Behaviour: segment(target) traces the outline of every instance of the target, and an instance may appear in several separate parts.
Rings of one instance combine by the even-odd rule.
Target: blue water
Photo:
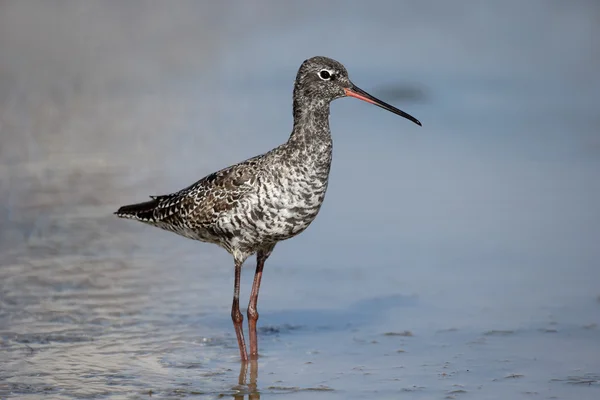
[[[0,6],[0,398],[233,398],[346,399],[518,398],[593,399],[600,397],[600,207],[600,79],[599,26],[600,6],[590,0],[567,3],[529,2],[368,2],[179,2],[173,3],[7,2]],[[331,113],[335,155],[329,192],[319,217],[303,235],[278,245],[265,270],[259,305],[260,359],[241,383],[236,341],[229,315],[233,275],[232,259],[223,250],[112,216],[117,206],[179,189],[220,168],[268,150],[286,140],[291,128],[291,94],[293,79],[301,61],[317,54],[343,61],[356,85],[421,119],[423,128],[352,98],[334,102]],[[248,297],[255,260],[249,260],[243,274],[242,298]]]

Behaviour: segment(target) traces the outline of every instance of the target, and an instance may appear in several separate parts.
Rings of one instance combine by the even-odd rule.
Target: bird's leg
[[[250,359],[255,361],[258,357],[257,328],[257,323],[259,316],[257,309],[257,304],[259,291],[262,275],[262,273],[266,259],[270,256],[272,249],[271,247],[268,251],[259,251],[257,254],[257,264],[248,308],[247,312],[249,329],[250,345]]]
[[[232,319],[236,334],[242,362],[246,362],[248,358],[244,337],[243,332],[243,316],[239,308],[239,300],[240,284],[242,263],[236,260],[235,265],[235,270],[234,293],[231,314]]]

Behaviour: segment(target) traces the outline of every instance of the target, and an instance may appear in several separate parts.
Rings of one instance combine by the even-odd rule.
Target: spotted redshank
[[[115,214],[120,217],[137,220],[195,240],[217,244],[233,255],[235,268],[234,291],[231,314],[242,361],[258,358],[257,329],[257,304],[262,274],[265,262],[278,242],[294,237],[306,229],[316,217],[325,197],[332,158],[332,141],[329,124],[330,102],[336,99],[350,96],[378,106],[421,125],[416,118],[376,98],[354,85],[349,79],[346,69],[341,63],[327,57],[313,57],[303,62],[296,76],[293,97],[294,126],[288,141],[268,152],[211,174],[182,190],[172,194],[152,197],[151,201],[121,207]],[[248,257],[256,253],[257,264],[247,312],[249,329],[250,350],[247,354],[243,331],[243,316],[239,307],[240,278],[242,265]]]

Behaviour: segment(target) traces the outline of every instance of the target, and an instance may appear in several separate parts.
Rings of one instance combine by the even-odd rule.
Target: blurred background
[[[384,398],[512,398],[598,399],[600,393],[600,3],[594,0],[556,1],[273,1],[4,1],[0,1],[0,398],[149,398],[195,397]],[[265,270],[259,306],[260,352],[258,378],[249,384],[238,384],[239,357],[229,315],[234,267],[225,251],[111,215],[120,206],[181,189],[215,170],[269,150],[287,140],[292,127],[291,102],[293,79],[302,61],[317,54],[344,62],[355,84],[423,121],[423,128],[351,98],[334,102],[331,113],[334,159],[328,196],[318,218],[303,235],[278,245]],[[249,293],[255,260],[248,260],[243,276],[243,304]]]

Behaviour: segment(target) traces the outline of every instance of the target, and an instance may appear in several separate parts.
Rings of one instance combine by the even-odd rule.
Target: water
[[[152,3],[8,2],[0,5],[0,398],[163,398],[416,399],[453,398],[594,399],[600,397],[600,248],[600,205],[599,32],[600,7],[594,2],[491,2],[444,5],[438,2],[303,2]],[[278,245],[265,270],[259,305],[260,360],[243,371],[229,315],[233,275],[232,261],[225,251],[112,216],[118,206],[180,189],[212,171],[270,149],[286,139],[291,127],[291,83],[301,60],[320,53],[343,61],[356,85],[418,117],[423,129],[377,108],[350,99],[334,102],[331,119],[335,150],[330,189],[319,217],[303,235]],[[242,298],[248,297],[255,260],[249,260],[243,273]]]

